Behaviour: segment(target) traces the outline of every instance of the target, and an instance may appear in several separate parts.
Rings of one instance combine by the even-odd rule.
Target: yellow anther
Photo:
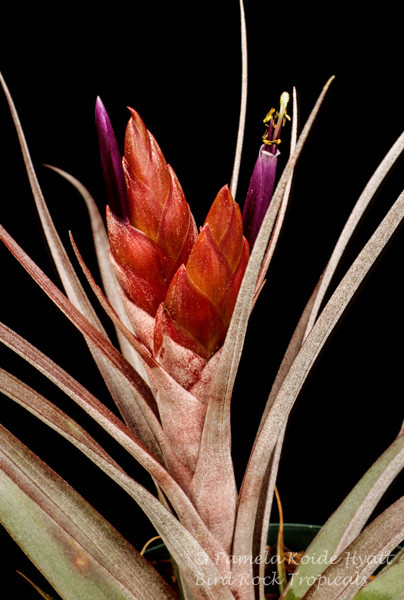
[[[272,108],[267,114],[264,119],[263,122],[267,127],[272,119],[274,118],[275,108]]]
[[[262,137],[262,142],[263,140],[264,144],[269,145],[269,146],[274,144],[278,145],[281,143],[281,139],[270,140],[265,137],[266,134],[265,133]]]
[[[276,138],[275,136],[279,135],[281,127],[286,125],[286,120],[291,120],[289,115],[287,114],[286,110],[289,99],[289,95],[287,92],[283,92],[280,98],[280,108],[278,113],[274,107],[268,112],[263,121],[267,129],[262,137],[263,142],[268,145],[279,144],[281,140]],[[272,140],[268,138],[269,129],[272,125],[271,134],[273,130],[275,139]]]

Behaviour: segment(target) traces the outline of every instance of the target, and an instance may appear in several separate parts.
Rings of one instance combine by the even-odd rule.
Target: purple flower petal
[[[260,148],[259,153],[251,179],[243,212],[243,222],[244,234],[250,245],[250,249],[252,249],[273,195],[276,174],[277,160],[279,153],[273,154],[270,146],[263,144]]]
[[[113,212],[120,218],[124,219],[128,218],[128,213],[126,195],[126,188],[121,156],[116,138],[109,118],[106,110],[99,96],[96,101],[95,118],[98,135],[101,161],[106,187],[108,202]]]

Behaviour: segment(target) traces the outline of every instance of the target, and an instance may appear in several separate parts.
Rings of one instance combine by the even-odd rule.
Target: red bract
[[[142,232],[135,228],[127,221],[123,221],[116,217],[108,207],[107,212],[107,220],[111,252],[111,257],[118,279],[123,290],[129,299],[148,313],[153,316],[156,312],[161,301],[165,296],[167,289],[167,283],[161,271],[161,264],[164,256],[159,246]]]
[[[147,377],[155,397],[163,429],[177,457],[192,471],[196,468],[207,407],[220,353],[229,325],[249,256],[248,242],[243,236],[241,212],[226,185],[217,195],[199,235],[181,187],[171,167],[167,164],[157,143],[135,111],[132,110],[126,133],[122,175],[125,179],[124,210],[117,215],[113,207],[107,208],[107,221],[110,246],[110,257],[118,279],[125,308],[138,341],[145,345],[165,371],[164,379],[155,365],[145,364]],[[99,127],[104,169],[105,179],[120,173],[116,165],[117,146],[109,120],[102,112]],[[233,517],[233,505],[229,500],[229,523]],[[108,133],[104,153],[102,143],[104,132]],[[109,188],[119,188],[113,181]]]
[[[110,244],[110,255],[123,295],[125,305],[134,326],[136,334],[165,365],[170,372],[188,389],[199,378],[193,371],[199,371],[223,343],[230,321],[249,255],[248,243],[244,237],[241,213],[227,186],[220,191],[214,202],[198,237],[195,223],[176,175],[166,161],[155,139],[145,126],[137,112],[130,108],[131,115],[126,132],[124,157],[122,162],[126,188],[121,200],[124,210],[116,214],[114,207],[107,207],[107,221]],[[108,187],[117,187],[111,179],[116,179],[117,145],[113,131],[104,107],[100,100],[97,104],[101,154]],[[185,367],[175,368],[170,357],[173,344],[194,353],[195,357],[187,355],[194,365],[192,376],[181,372]]]
[[[123,162],[128,199],[129,218],[132,226],[141,231],[158,246],[161,272],[167,286],[177,270],[187,259],[197,235],[196,226],[182,189],[173,170],[167,163],[155,139],[145,126],[141,117],[131,108],[131,118],[127,127],[125,141],[125,152]]]
[[[208,360],[222,344],[229,324],[249,256],[248,242],[243,236],[241,213],[239,207],[234,201],[227,186],[220,190],[211,208],[186,264],[178,270],[170,285],[166,298],[157,315],[155,334],[155,352],[159,351],[163,338],[163,329],[179,344],[188,348]]]
[[[153,318],[160,304],[164,299],[171,280],[180,265],[186,261],[197,235],[196,226],[181,187],[172,169],[167,163],[157,143],[137,113],[131,109],[131,116],[126,133],[123,166],[125,175],[127,198],[127,219],[121,219],[109,209],[107,213],[108,232],[110,240],[112,260],[122,289],[130,301]]]

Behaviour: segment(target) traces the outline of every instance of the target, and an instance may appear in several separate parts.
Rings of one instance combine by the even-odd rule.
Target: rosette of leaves
[[[251,311],[260,293],[285,214],[294,168],[328,87],[327,83],[301,132],[297,137],[295,93],[290,157],[274,188],[275,170],[271,143],[261,148],[248,195],[250,206],[266,205],[249,252],[239,208],[234,201],[242,137],[241,125],[231,189],[224,187],[217,196],[199,234],[177,178],[139,116],[133,111],[127,132],[123,162],[105,108],[98,102],[98,129],[109,204],[106,228],[91,195],[75,178],[61,171],[80,191],[88,206],[104,290],[96,284],[74,244],[77,256],[95,294],[116,327],[121,350],[112,345],[85,292],[56,231],[42,194],[13,102],[2,79],[21,145],[27,171],[44,231],[66,293],[60,290],[2,227],[0,239],[52,301],[82,333],[122,417],[118,418],[57,364],[4,324],[0,328],[1,341],[30,363],[74,401],[149,472],[157,488],[156,496],[133,479],[82,426],[44,397],[3,369],[0,374],[0,390],[64,437],[116,482],[142,509],[164,541],[178,572],[178,590],[170,587],[145,558],[128,543],[82,497],[5,428],[0,428],[0,519],[9,532],[64,599],[176,599],[178,592],[186,599],[251,600],[264,597],[263,561],[228,561],[229,556],[259,557],[264,554],[279,459],[288,415],[320,351],[359,286],[404,216],[404,194],[400,195],[320,312],[320,307],[343,252],[369,202],[404,148],[404,134],[399,138],[376,171],[355,206],[297,326],[272,387],[240,489],[236,487],[231,452],[230,411],[232,392]],[[366,582],[381,560],[404,539],[404,498],[399,500],[366,526],[382,494],[404,465],[404,429],[368,471],[315,538],[293,578],[282,589],[283,599],[403,599],[404,563],[401,555],[370,582]],[[268,142],[275,142],[281,113]],[[248,221],[256,223],[255,212],[249,209]],[[326,551],[329,563],[315,559]],[[347,555],[358,557],[356,562],[344,560]]]

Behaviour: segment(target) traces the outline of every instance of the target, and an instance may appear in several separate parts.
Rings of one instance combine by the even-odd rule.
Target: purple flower
[[[96,99],[95,120],[97,129],[102,167],[106,186],[108,202],[112,210],[115,214],[123,219],[128,219],[128,214],[125,181],[121,157],[118,145],[111,123],[104,105],[99,97]]]
[[[286,112],[286,107],[290,96],[285,91],[280,98],[280,112],[275,114],[275,109],[271,109],[264,120],[267,129],[263,137],[264,142],[260,148],[258,157],[254,168],[249,187],[243,212],[243,223],[244,233],[252,249],[273,195],[278,157],[280,153],[277,147],[281,141],[279,137],[281,129],[284,124],[286,118],[289,118]]]

